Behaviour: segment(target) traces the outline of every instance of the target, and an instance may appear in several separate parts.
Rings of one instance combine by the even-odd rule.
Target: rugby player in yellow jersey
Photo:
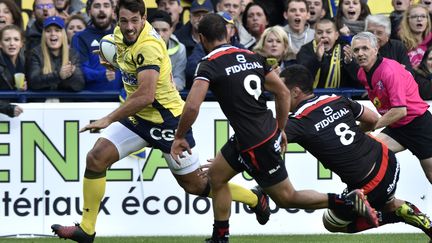
[[[95,233],[95,226],[100,203],[104,195],[106,184],[106,171],[112,164],[134,152],[145,147],[150,146],[161,150],[171,171],[181,187],[187,192],[195,195],[206,196],[211,196],[209,183],[207,178],[200,175],[200,165],[197,153],[193,148],[195,144],[191,129],[186,134],[187,139],[192,148],[192,154],[185,152],[178,164],[170,155],[170,150],[184,103],[176,89],[171,76],[171,65],[165,42],[146,20],[146,9],[143,0],[119,0],[116,11],[119,21],[114,31],[114,37],[117,48],[117,61],[122,74],[122,79],[128,96],[124,104],[106,116],[82,128],[80,132],[103,129],[101,136],[90,151],[87,156],[83,185],[84,207],[81,223],[73,226],[64,226],[57,224],[51,226],[52,230],[61,238],[70,239],[81,243],[94,241]],[[239,186],[230,184],[233,200],[245,203],[255,212],[259,223],[264,224],[268,221],[269,217],[268,197],[259,188],[255,188],[251,191]]]

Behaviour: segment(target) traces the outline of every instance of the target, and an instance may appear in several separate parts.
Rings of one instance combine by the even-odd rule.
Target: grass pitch
[[[323,235],[269,235],[265,236],[261,235],[253,235],[241,236],[237,235],[231,236],[230,241],[232,243],[280,243],[284,242],[301,243],[308,243],[312,242],[321,243],[332,243],[336,242],[351,243],[415,243],[420,242],[425,243],[430,241],[424,234],[358,234],[354,235],[342,234],[325,234]],[[182,243],[203,242],[206,236],[196,236],[192,237],[179,236],[175,237],[99,237],[95,239],[95,243],[167,243]],[[52,237],[48,237],[44,238],[0,238],[0,243],[22,243],[53,243],[57,242],[66,243],[73,241],[67,241]]]

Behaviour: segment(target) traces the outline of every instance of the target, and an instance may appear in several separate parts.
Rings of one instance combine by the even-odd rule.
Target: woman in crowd
[[[419,5],[411,5],[404,14],[402,20],[401,25],[401,29],[399,33],[401,41],[402,41],[408,50],[408,55],[412,66],[415,70],[420,63],[427,48],[432,44],[431,21],[429,13],[427,8],[423,5]]]
[[[361,0],[340,0],[338,6],[335,19],[336,25],[338,29],[341,36],[339,37],[344,41],[350,43],[353,36],[358,33],[364,31],[365,25],[365,20],[368,15],[370,15],[370,10],[366,2]]]
[[[71,42],[72,38],[74,35],[76,33],[85,29],[86,27],[86,22],[82,14],[73,14],[75,15],[71,15],[67,20],[66,27],[66,31],[69,45]]]
[[[265,29],[261,37],[253,49],[253,51],[267,58],[268,64],[272,65],[279,75],[287,66],[296,63],[295,59],[295,55],[289,45],[288,38],[287,34],[281,26],[276,26],[270,27]]]
[[[250,34],[255,37],[256,40],[258,41],[269,23],[268,13],[267,12],[263,5],[259,4],[260,3],[250,2],[246,7],[244,13],[242,17],[242,21],[243,25]]]
[[[432,47],[429,47],[424,55],[422,60],[418,67],[418,68],[415,73],[415,80],[418,82],[420,95],[424,100],[432,100]]]
[[[16,85],[14,75],[17,73],[24,73],[25,65],[25,59],[23,50],[24,42],[24,34],[21,28],[15,25],[7,25],[0,30],[0,45],[1,49],[0,53],[0,90],[26,90],[27,88],[26,82],[20,85]]]
[[[63,19],[57,16],[47,17],[44,21],[41,41],[41,45],[34,49],[32,51],[28,67],[29,89],[36,90],[52,90],[75,91],[79,91],[83,89],[85,84],[84,78],[79,66],[79,57],[73,50],[68,47],[67,38]]]
[[[5,26],[12,24],[16,25],[22,29],[23,29],[23,21],[21,13],[19,8],[15,2],[16,1],[10,0],[0,0],[0,29],[4,27]]]

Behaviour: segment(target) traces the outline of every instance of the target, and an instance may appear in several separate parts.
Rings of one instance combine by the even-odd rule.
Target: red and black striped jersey
[[[194,78],[195,83],[197,80],[209,82],[209,88],[212,92],[219,103],[223,112],[228,119],[236,135],[241,150],[246,150],[260,144],[271,137],[276,132],[277,124],[272,112],[266,105],[266,99],[263,95],[264,89],[265,76],[271,71],[271,67],[266,65],[265,58],[248,50],[238,48],[228,45],[222,45],[214,50],[202,59],[197,67]]]
[[[303,101],[290,116],[285,129],[287,137],[289,143],[294,142],[299,144],[313,155],[327,168],[331,170],[339,176],[341,180],[349,185],[357,184],[363,180],[370,171],[374,163],[381,161],[382,145],[376,140],[367,135],[361,130],[356,121],[363,113],[364,107],[359,103],[347,98],[333,95],[329,96],[316,96],[311,99]]]

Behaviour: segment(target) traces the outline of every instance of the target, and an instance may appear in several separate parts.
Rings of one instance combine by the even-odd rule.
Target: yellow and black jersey
[[[148,121],[159,124],[170,118],[179,116],[182,111],[184,103],[175,87],[172,77],[171,71],[172,69],[170,59],[166,48],[166,44],[150,24],[147,21],[144,28],[135,43],[131,45],[126,45],[123,41],[123,36],[118,26],[114,31],[114,37],[117,48],[117,62],[121,71],[123,84],[128,97],[138,89],[138,73],[144,70],[151,69],[155,70],[159,72],[159,77],[156,86],[155,98],[154,102],[137,113],[136,115]]]

